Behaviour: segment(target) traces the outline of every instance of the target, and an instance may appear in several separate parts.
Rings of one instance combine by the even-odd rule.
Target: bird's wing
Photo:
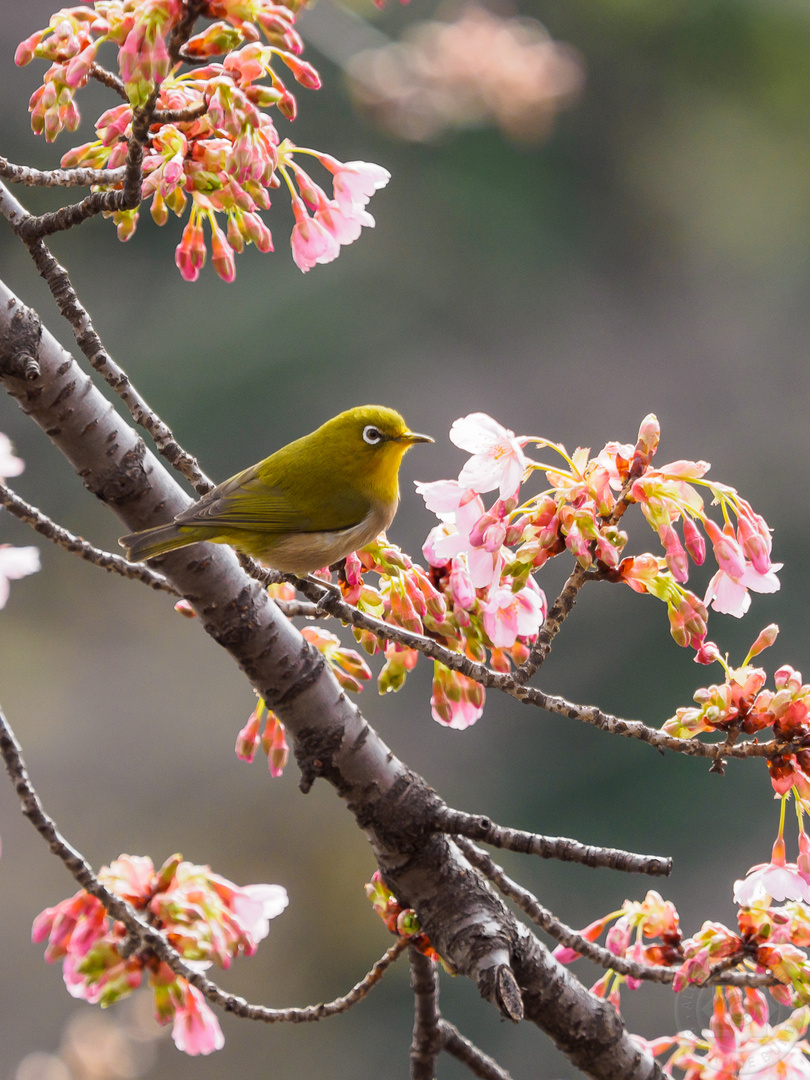
[[[299,485],[291,490],[286,485],[270,483],[260,475],[263,463],[245,470],[218,486],[176,517],[176,524],[222,526],[268,533],[331,531],[350,527],[359,523],[369,511],[369,503],[365,498],[331,490],[329,494],[330,504],[329,512],[325,514],[321,503]]]

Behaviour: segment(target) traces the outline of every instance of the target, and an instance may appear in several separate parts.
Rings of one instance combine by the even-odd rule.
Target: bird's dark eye
[[[384,437],[383,433],[374,425],[367,425],[363,430],[363,440],[370,445],[376,445],[383,441]]]

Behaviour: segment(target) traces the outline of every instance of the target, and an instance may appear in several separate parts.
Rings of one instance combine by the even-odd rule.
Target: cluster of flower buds
[[[180,217],[189,205],[189,218],[174,257],[184,279],[196,280],[208,254],[203,225],[208,224],[214,269],[226,282],[235,279],[235,255],[252,243],[263,253],[273,249],[271,234],[259,213],[270,206],[269,190],[285,183],[290,191],[295,219],[291,242],[294,260],[303,271],[336,258],[342,245],[351,244],[374,220],[365,208],[374,192],[386,184],[391,175],[382,167],[364,162],[344,162],[281,139],[268,109],[274,106],[289,120],[295,117],[296,101],[276,69],[282,63],[300,85],[317,90],[321,82],[315,69],[300,57],[303,45],[294,25],[294,8],[264,0],[208,0],[199,5],[201,14],[218,20],[188,41],[174,57],[170,53],[171,34],[186,15],[186,5],[177,0],[96,0],[92,8],[66,8],[53,16],[48,27],[30,36],[17,49],[16,62],[22,66],[37,56],[53,62],[30,102],[33,129],[52,141],[63,128],[74,130],[80,121],[73,94],[90,79],[99,46],[108,41],[118,48],[118,70],[129,101],[106,111],[96,122],[97,139],[68,151],[61,160],[64,168],[116,169],[126,163],[135,112],[155,100],[155,109],[171,114],[171,121],[152,123],[144,150],[142,196],[157,224],[164,225],[170,210]],[[332,177],[331,199],[299,163],[303,154],[315,158]],[[130,239],[137,227],[139,208],[114,213],[120,240]],[[182,60],[205,61],[222,54],[224,58],[181,72]],[[122,184],[98,184],[93,190],[114,190]]]
[[[741,668],[731,668],[712,642],[705,643],[701,650],[703,662],[719,661],[726,672],[725,682],[698,689],[693,696],[697,706],[681,707],[663,726],[664,732],[679,738],[692,738],[703,732],[719,731],[727,733],[735,731],[751,735],[770,727],[776,740],[798,744],[798,749],[771,757],[767,761],[773,787],[779,796],[794,791],[800,812],[810,813],[810,685],[803,683],[801,673],[789,665],[783,665],[773,675],[775,690],[765,689],[766,672],[748,661],[775,642],[779,628],[772,623],[759,634]]]
[[[397,936],[406,938],[422,954],[435,961],[442,961],[430,944],[426,935],[422,932],[418,917],[413,909],[403,908],[384,883],[380,871],[375,871],[370,882],[365,885],[365,892],[372,904],[374,910],[380,917],[390,932]]]
[[[594,943],[612,922],[605,945],[614,954],[639,964],[674,968],[673,989],[676,993],[691,985],[703,985],[714,975],[741,965],[773,979],[767,990],[779,1005],[795,1010],[790,1021],[802,1035],[810,1015],[810,959],[806,951],[810,944],[810,843],[799,814],[799,856],[796,864],[786,862],[784,832],[787,797],[782,796],[779,830],[770,861],[751,868],[745,878],[734,883],[734,900],[739,906],[736,931],[718,922],[706,921],[697,934],[683,940],[676,909],[652,890],[641,904],[625,901],[624,905],[580,931],[581,936]],[[767,1043],[772,1038],[764,1028],[768,1018],[767,1000],[762,991],[748,988],[730,992],[739,1016],[732,1022],[738,1026],[755,1025]],[[591,989],[591,993],[608,998],[619,1009],[619,989],[625,983],[631,990],[640,986],[640,979],[609,971]],[[690,1032],[682,1032],[668,1041],[659,1039],[654,1054],[677,1047],[695,1049]],[[562,964],[574,961],[581,955],[573,948],[559,946],[553,956]]]
[[[746,959],[760,972],[770,974],[778,981],[768,988],[771,995],[781,1006],[794,1007],[810,1005],[810,962],[803,948],[810,944],[810,909],[804,902],[792,901],[780,907],[774,906],[770,896],[760,893],[752,903],[738,911],[738,931],[734,932],[721,923],[707,921],[697,934],[683,942],[683,962],[675,977],[673,988],[677,993],[690,984],[703,984],[715,965],[722,962],[731,966]]]
[[[782,1023],[770,1025],[766,996],[755,988],[717,987],[714,992],[711,1019],[698,1035],[690,1031],[681,1031],[675,1036],[648,1040],[632,1034],[634,1041],[655,1057],[669,1055],[664,1067],[666,1075],[673,1075],[674,1068],[682,1071],[687,1080],[715,1077],[760,1077],[764,1080],[780,1078],[799,1080],[810,1078],[810,1047],[804,1038],[810,1019],[810,1009],[797,1009]]]
[[[579,932],[589,942],[595,942],[612,922],[604,944],[614,955],[642,964],[657,966],[679,964],[682,958],[681,944],[682,940],[678,914],[672,902],[664,900],[658,892],[650,889],[642,903],[626,900],[621,908],[595,921]],[[591,993],[610,1001],[618,1011],[620,1006],[620,988],[625,982],[629,989],[637,989],[641,984],[639,979],[609,971],[591,987]],[[552,954],[559,963],[570,964],[582,955],[568,946],[558,946]]]
[[[4,607],[8,599],[11,581],[16,580],[40,570],[39,549],[33,546],[19,547],[8,544],[0,544],[0,610]],[[18,475],[24,470],[24,462],[13,453],[10,439],[4,434],[0,432],[0,484],[7,479]]]
[[[780,907],[773,906],[773,897],[796,896],[795,867],[786,866],[779,839],[771,865],[753,868],[746,879],[735,884],[735,899],[743,905],[739,911],[737,933],[720,923],[707,921],[694,937],[682,939],[677,910],[653,890],[639,904],[627,900],[621,908],[594,922],[579,933],[594,943],[612,922],[604,944],[614,955],[645,965],[676,968],[672,989],[678,993],[690,985],[702,985],[718,966],[723,970],[745,963],[776,980],[767,990],[778,1004],[795,1010],[781,1025],[770,1027],[767,994],[756,988],[716,987],[711,1025],[697,1036],[689,1030],[652,1041],[632,1036],[654,1056],[672,1053],[665,1071],[677,1066],[696,1080],[716,1071],[726,1076],[751,1075],[768,1065],[789,1057],[795,1072],[768,1072],[761,1075],[810,1077],[810,1047],[800,1042],[810,1020],[810,963],[804,950],[810,943],[810,905],[795,899]],[[640,979],[609,970],[591,989],[591,993],[607,999],[619,1010],[621,985],[634,989],[641,985]],[[559,945],[553,954],[560,963],[571,963],[581,955],[575,949]]]
[[[259,746],[267,757],[269,770],[272,777],[277,778],[281,776],[289,756],[289,749],[286,739],[285,727],[272,710],[268,709],[264,701],[259,699],[247,722],[237,735],[235,751],[239,758],[248,763],[252,762]]]
[[[456,480],[417,485],[427,504],[443,521],[430,534],[424,552],[432,566],[446,568],[459,608],[470,610],[475,592],[484,605],[486,633],[493,645],[533,636],[526,628],[541,611],[539,589],[532,597],[533,575],[551,557],[568,550],[584,570],[595,570],[610,580],[622,581],[638,592],[652,594],[667,603],[672,635],[679,644],[701,649],[707,633],[707,606],[741,617],[750,605],[749,591],[770,592],[779,588],[778,565],[770,563],[771,535],[763,519],[730,487],[702,479],[709,467],[705,462],[678,461],[654,470],[650,465],[661,435],[653,414],[643,420],[635,445],[611,442],[594,458],[582,447],[569,456],[564,447],[536,437],[518,437],[484,414],[473,414],[454,424],[450,439],[473,455]],[[664,558],[650,554],[621,558],[628,537],[617,525],[627,506],[637,503],[664,546]],[[709,583],[704,600],[685,588],[689,559],[701,566],[707,547],[698,522],[708,535],[719,568]],[[554,450],[564,458],[568,468],[544,466],[525,457],[524,448],[529,442]],[[520,484],[531,471],[543,470],[550,488],[520,505]],[[721,506],[725,523],[722,529],[706,513],[697,486],[704,486]],[[500,499],[486,511],[480,494],[498,488]],[[683,542],[674,528],[682,520]],[[503,617],[510,630],[496,629]],[[508,601],[503,586],[512,590],[513,599]]]
[[[102,884],[145,916],[182,956],[201,970],[214,962],[225,968],[237,954],[253,955],[260,941],[269,934],[269,920],[280,914],[288,904],[286,891],[279,885],[238,886],[208,869],[182,860],[180,855],[171,856],[157,872],[149,858],[122,855],[97,875]],[[206,1054],[224,1045],[219,1024],[199,991],[147,950],[132,953],[124,925],[111,919],[99,899],[83,891],[42,912],[34,922],[32,934],[34,942],[48,941],[44,955],[48,962],[62,961],[65,984],[72,996],[106,1006],[129,994],[146,978],[155,995],[157,1022],[171,1025],[175,1045],[189,1054]]]

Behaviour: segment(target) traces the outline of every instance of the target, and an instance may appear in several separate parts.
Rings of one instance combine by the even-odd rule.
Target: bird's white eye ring
[[[363,440],[370,445],[376,445],[383,441],[384,437],[382,433],[375,425],[367,425],[363,430]]]

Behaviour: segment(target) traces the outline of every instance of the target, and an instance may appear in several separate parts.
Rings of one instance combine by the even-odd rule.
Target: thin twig
[[[516,671],[514,677],[518,683],[525,684],[536,672],[544,662],[550,652],[552,643],[574,605],[579,591],[592,574],[577,565],[549,610],[532,647],[528,658]]]
[[[600,867],[633,873],[640,873],[656,876],[668,876],[672,869],[672,859],[665,857],[641,855],[617,849],[586,845],[569,838],[547,837],[540,834],[499,826],[485,816],[469,814],[445,806],[436,811],[433,825],[439,831],[486,843],[491,846],[516,852],[578,863],[590,867]]]
[[[444,1018],[439,1019],[439,1028],[443,1042],[443,1049],[452,1056],[467,1066],[472,1073],[481,1080],[511,1080],[510,1074],[504,1069],[492,1058],[483,1052],[461,1034],[455,1026]]]
[[[125,577],[141,581],[156,590],[164,591],[175,596],[179,595],[174,587],[162,576],[143,564],[130,562],[121,556],[98,548],[59,525],[35,507],[23,500],[0,481],[0,503],[20,520],[28,524],[36,531],[55,544],[97,566]]]
[[[97,169],[89,168],[57,169],[44,171],[11,163],[6,158],[0,157],[0,175],[13,182],[30,186],[53,187],[90,186],[98,184],[119,184],[123,181],[125,173],[125,165],[114,169]]]
[[[426,957],[412,946],[409,951],[411,982],[414,999],[414,1019],[413,1036],[410,1051],[410,1080],[433,1080],[437,1061],[443,1041],[439,1026],[440,1016],[438,1005],[439,984],[436,963]]]
[[[112,72],[95,62],[90,66],[90,75],[96,80],[116,92],[124,101],[129,102],[129,98],[126,89],[122,80]]]
[[[194,457],[183,449],[175,439],[171,430],[159,417],[132,385],[127,375],[115,362],[106,351],[85,308],[81,305],[66,271],[55,259],[43,241],[39,240],[27,244],[37,269],[50,289],[60,312],[72,327],[77,344],[93,368],[100,373],[128,408],[135,422],[151,435],[158,450],[168,462],[190,481],[201,495],[213,486],[213,482],[203,473]],[[31,216],[4,185],[0,183],[0,211],[12,224]]]
[[[374,965],[372,969],[346,994],[330,1002],[310,1006],[275,1009],[248,1003],[244,998],[226,992],[199,972],[189,967],[162,934],[135,912],[131,906],[102,885],[84,856],[64,838],[46,811],[28,775],[19,744],[0,706],[0,752],[19,799],[23,813],[47,842],[52,853],[59,858],[82,887],[101,902],[111,917],[123,923],[131,936],[138,940],[140,947],[150,950],[175,973],[197,988],[209,1001],[238,1016],[268,1023],[284,1022],[295,1023],[316,1021],[344,1012],[363,999],[407,946],[407,939],[399,938]]]
[[[190,105],[183,109],[173,110],[155,110],[152,117],[152,123],[163,125],[189,122],[199,118],[206,113],[208,106],[204,100],[195,104]]]
[[[307,601],[291,600],[286,600],[274,598],[274,602],[279,609],[289,618],[299,617],[312,618],[320,617],[321,613],[315,604]]]

